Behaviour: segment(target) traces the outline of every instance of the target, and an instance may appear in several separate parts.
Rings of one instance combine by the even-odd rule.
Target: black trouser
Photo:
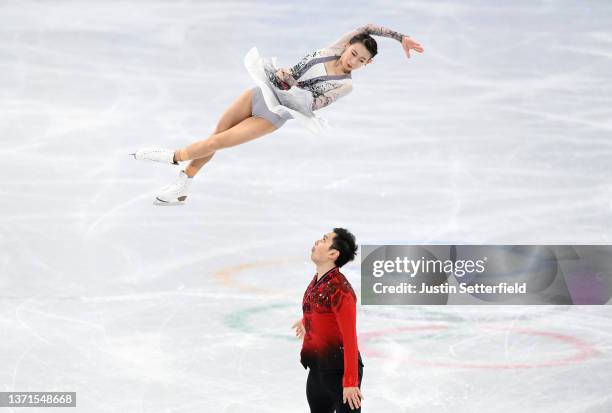
[[[362,409],[351,410],[349,403],[343,404],[343,388],[342,384],[343,370],[322,370],[315,368],[309,368],[309,372],[307,380],[306,391],[307,399],[310,407],[311,413],[330,413],[334,412],[339,413],[351,412],[352,413],[360,413]],[[359,387],[361,386],[363,371],[363,367],[359,365],[358,369]]]

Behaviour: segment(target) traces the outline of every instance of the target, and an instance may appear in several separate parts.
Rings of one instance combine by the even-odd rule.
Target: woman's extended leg
[[[229,129],[219,133],[211,135],[208,139],[195,142],[182,149],[175,150],[175,161],[182,161],[209,157],[218,150],[238,145],[260,137],[270,133],[278,129],[271,122],[263,118],[251,116]]]
[[[222,132],[213,135],[207,139],[192,144],[183,149],[175,151],[175,160],[196,159],[202,159],[202,165],[195,164],[200,167],[209,160],[214,154],[216,150],[240,144],[264,135],[277,129],[271,122],[265,119],[257,117],[248,117],[236,125]],[[176,182],[163,188],[156,193],[156,199],[158,203],[165,204],[178,202],[181,203],[186,200],[192,179],[192,177],[188,176],[186,171],[181,171],[179,178]]]
[[[253,96],[251,90],[247,90],[228,108],[221,118],[212,135],[206,139],[192,143],[184,148],[173,151],[158,147],[144,148],[133,154],[134,158],[139,159],[168,163],[191,160],[190,164],[185,171],[181,171],[178,180],[155,193],[157,201],[164,204],[179,202],[184,202],[187,197],[192,178],[214,155],[217,150],[241,144],[272,132],[278,128],[272,121],[259,117],[252,116],[252,102]]]
[[[192,160],[184,172],[190,177],[195,176],[198,172],[213,156],[216,150],[231,146],[237,145],[264,135],[273,131],[277,128],[268,121],[260,118],[254,118],[259,120],[255,122],[249,122],[249,127],[254,126],[251,130],[244,130],[244,125],[228,134],[222,134],[232,129],[246,120],[252,118],[252,91],[249,89],[242,94],[226,111],[222,116],[211,136],[207,139],[195,142],[182,149],[175,151],[175,160],[179,161]]]
[[[245,119],[251,116],[252,112],[252,93],[250,89],[248,89],[237,98],[222,115],[211,135],[214,135],[229,129],[236,125]],[[190,177],[195,176],[202,167],[213,157],[214,153],[213,153],[205,157],[194,159],[191,161],[185,170],[186,174]]]

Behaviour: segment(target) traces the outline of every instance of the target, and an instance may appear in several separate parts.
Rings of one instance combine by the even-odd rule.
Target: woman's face
[[[362,67],[371,61],[371,54],[367,49],[361,42],[357,42],[347,47],[341,56],[340,60],[345,71],[349,72],[358,69]]]

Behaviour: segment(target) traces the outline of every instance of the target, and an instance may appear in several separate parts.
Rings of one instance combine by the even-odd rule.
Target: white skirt
[[[270,76],[274,76],[278,69],[275,57],[269,58],[261,57],[256,47],[252,47],[246,55],[244,61],[247,70],[257,85],[261,88],[264,100],[269,110],[283,117],[291,116],[292,118],[296,119],[309,130],[316,134],[320,133],[329,127],[328,121],[324,118],[316,114],[312,109],[313,97],[311,92],[296,86],[292,87],[288,90],[282,90],[275,86],[270,80]]]

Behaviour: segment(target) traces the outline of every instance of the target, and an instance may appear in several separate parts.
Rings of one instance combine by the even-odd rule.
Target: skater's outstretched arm
[[[384,27],[372,24],[369,24],[358,28],[343,35],[337,40],[326,48],[335,51],[344,50],[351,39],[355,36],[359,34],[365,33],[373,36],[377,36],[391,38],[400,42],[408,58],[410,57],[409,51],[414,50],[420,53],[424,51],[421,45],[407,35],[401,33]]]
[[[367,25],[359,27],[351,31],[344,34],[338,39],[333,43],[326,48],[344,48],[347,43],[355,36],[363,33],[371,35],[380,36],[385,37],[392,38],[400,42],[405,35],[382,26],[378,26],[373,24],[367,24]]]

